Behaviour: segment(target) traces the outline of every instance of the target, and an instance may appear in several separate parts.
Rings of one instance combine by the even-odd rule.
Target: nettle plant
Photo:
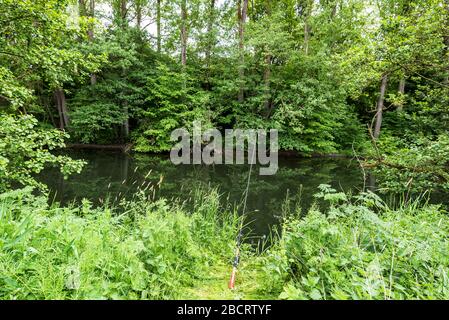
[[[37,127],[38,121],[31,115],[22,116],[0,115],[0,191],[4,191],[9,189],[14,186],[21,185],[25,186],[29,185],[41,190],[46,190],[45,185],[37,181],[33,175],[39,173],[48,165],[53,165],[58,166],[65,177],[73,173],[79,173],[84,165],[84,161],[74,160],[69,157],[61,155],[55,155],[51,151],[65,147],[64,140],[68,134],[58,130],[48,130]]]

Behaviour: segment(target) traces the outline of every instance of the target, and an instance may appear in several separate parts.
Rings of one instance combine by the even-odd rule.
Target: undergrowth
[[[231,292],[227,286],[235,245],[235,238],[241,221],[236,211],[220,204],[220,197],[216,190],[194,193],[194,205],[188,210],[182,205],[161,200],[135,199],[129,202],[119,211],[106,205],[94,209],[87,200],[79,206],[64,207],[49,206],[45,197],[32,195],[30,188],[0,194],[0,299],[249,299],[277,298],[282,299],[449,299],[449,219],[441,206],[429,205],[422,198],[393,209],[389,207],[377,196],[371,192],[354,195],[337,192],[329,186],[323,184],[316,196],[329,203],[324,208],[314,204],[304,216],[299,205],[284,205],[280,232],[274,235],[272,245],[261,253],[243,244],[241,262],[237,276],[236,290]]]

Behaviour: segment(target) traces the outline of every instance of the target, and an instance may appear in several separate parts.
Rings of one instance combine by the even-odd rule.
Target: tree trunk
[[[207,27],[207,43],[205,55],[206,57],[206,77],[207,89],[210,90],[210,64],[212,47],[213,47],[215,41],[215,37],[212,33],[214,20],[215,18],[215,0],[210,0],[209,7],[209,15]]]
[[[374,138],[377,139],[379,138],[382,122],[383,111],[384,105],[384,101],[388,80],[388,75],[385,73],[382,77],[381,85],[380,90],[380,94],[377,105],[376,118],[374,133]]]
[[[66,100],[64,90],[61,88],[57,88],[54,93],[57,110],[58,110],[59,118],[60,129],[63,130],[69,125],[69,118],[67,109],[66,104]]]
[[[156,14],[156,18],[157,36],[157,52],[160,53],[161,53],[161,0],[157,0]]]
[[[112,3],[114,3],[113,8],[113,13],[114,21],[116,25],[123,29],[127,28],[128,24],[127,16],[128,14],[128,7],[127,9],[128,0],[116,0]]]
[[[78,3],[79,15],[82,16],[86,16],[87,14],[86,9],[86,5],[85,1],[87,0],[79,0]]]
[[[240,84],[239,85],[238,102],[242,103],[244,99],[244,45],[245,25],[246,21],[248,4],[248,0],[243,0],[243,6],[241,2],[242,0],[238,0],[238,11],[239,33],[239,80]]]
[[[267,119],[270,115],[271,111],[271,100],[270,89],[271,67],[272,56],[269,52],[269,48],[267,48],[268,50],[265,57],[264,81],[264,93],[265,97],[264,106],[267,113]],[[266,0],[266,8],[267,14],[270,18],[271,14],[271,5],[270,0]]]
[[[95,13],[95,0],[89,0],[89,5],[90,11],[88,15],[89,16],[92,18],[94,17]],[[92,41],[94,36],[93,24],[89,24],[88,33],[88,37],[90,41]],[[87,14],[86,15],[87,17]]]
[[[136,3],[136,24],[139,30],[140,30],[142,21],[142,5],[140,1],[141,0],[137,0]]]
[[[129,114],[128,105],[127,101],[124,101],[120,104],[122,104],[122,111],[125,116],[125,119],[121,127],[121,137],[124,143],[126,141],[129,135]],[[120,0],[119,12],[117,13],[119,16],[120,26],[122,30],[126,29],[128,25],[127,16],[127,4],[128,0]],[[126,78],[126,74],[125,70],[123,70],[122,78]]]
[[[88,37],[90,41],[93,41],[94,37],[94,27],[92,23],[89,27],[88,32]],[[90,0],[90,15],[93,19],[95,15],[95,0]],[[96,74],[91,74],[91,84],[94,85],[95,85],[97,81],[97,77]]]
[[[446,59],[449,54],[449,0],[445,0],[444,3],[446,13],[445,18],[445,22],[443,30],[444,37],[443,35],[444,45],[444,53],[446,57]],[[446,69],[446,74],[443,81],[443,84],[448,85],[449,83],[449,71],[447,67]]]
[[[126,102],[125,102],[123,106],[123,111],[126,117],[125,121],[123,122],[122,129],[122,142],[126,142],[126,141],[128,138],[130,130],[129,125],[129,115],[128,106]]]
[[[267,119],[270,115],[271,111],[271,98],[270,89],[271,69],[271,62],[272,58],[270,54],[267,54],[265,60],[264,81],[264,90],[265,98],[264,105],[265,109],[267,112]]]
[[[214,38],[212,34],[212,31],[215,14],[215,0],[210,0],[209,10],[209,14],[207,26],[207,39],[206,54],[205,52],[206,58],[206,62],[208,66],[209,66],[212,47],[213,46]]]
[[[406,81],[405,83],[405,78],[401,78],[399,84],[398,89],[398,93],[402,95],[400,96],[403,96],[405,92],[405,87]],[[401,102],[397,109],[398,111],[402,111],[403,110],[403,106],[402,102]]]
[[[127,13],[127,0],[121,0],[120,5],[120,16],[122,20],[123,26],[126,26],[127,22],[126,23]]]
[[[93,19],[95,12],[95,0],[89,0],[89,11],[87,10],[86,3],[87,0],[80,0],[78,1],[79,7],[79,15],[82,17],[92,17]],[[94,37],[94,31],[93,27],[94,27],[92,23],[89,23],[88,32],[87,30],[88,39],[89,41],[93,41]],[[92,85],[96,84],[97,80],[97,78],[95,74],[91,74],[90,79],[91,77],[91,83]]]
[[[309,53],[309,43],[311,30],[311,26],[309,24],[309,17],[310,17],[312,13],[312,9],[314,1],[313,0],[309,0],[304,2],[304,17],[303,15],[304,22],[304,54],[307,56]]]
[[[187,7],[186,0],[182,0],[181,5],[181,63],[183,67],[185,67],[187,62]]]
[[[304,53],[307,57],[309,50],[309,32],[310,32],[308,24],[307,19],[305,19],[304,24]]]

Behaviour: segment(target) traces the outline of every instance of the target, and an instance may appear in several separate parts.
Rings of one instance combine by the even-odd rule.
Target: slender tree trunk
[[[126,26],[127,22],[127,0],[121,0],[120,5],[120,13],[123,25],[124,26]]]
[[[128,4],[128,0],[114,0],[113,11],[113,15],[115,24],[121,28],[123,30],[127,28],[128,26],[128,22],[127,18],[128,14],[128,10],[127,6]]]
[[[215,17],[215,0],[210,0],[209,5],[209,15],[207,27],[207,43],[205,55],[206,57],[206,77],[207,89],[210,90],[210,67],[211,53],[213,45],[215,41],[215,37],[213,33],[212,35],[213,29],[213,24]]]
[[[128,105],[126,101],[123,105],[123,111],[125,115],[126,119],[123,124],[122,127],[122,137],[123,143],[126,142],[127,139],[129,135],[130,130],[129,125],[129,116]]]
[[[86,5],[85,1],[87,0],[79,0],[78,3],[79,15],[82,16],[86,16],[87,14],[86,9]]]
[[[93,19],[95,15],[95,0],[90,0],[90,15]],[[91,24],[88,31],[88,35],[89,41],[93,41],[94,37],[94,28],[93,24]],[[97,77],[95,73],[91,74],[91,84],[94,85],[97,83]]]
[[[187,7],[186,0],[182,0],[181,5],[181,63],[183,67],[185,67],[187,63]]]
[[[388,81],[388,74],[383,74],[380,89],[380,94],[377,105],[376,118],[375,126],[374,131],[374,139],[378,139],[381,129],[383,112],[385,95],[386,90]]]
[[[239,33],[239,81],[240,81],[238,97],[238,102],[242,103],[244,100],[244,44],[245,26],[247,15],[248,4],[248,0],[243,0],[243,7],[242,4],[242,0],[238,0],[238,11]]]
[[[398,93],[402,95],[400,96],[403,96],[405,92],[405,86],[406,82],[404,77],[403,76],[400,80],[398,88]],[[402,102],[401,102],[397,109],[397,111],[401,111],[403,110],[403,106]]]
[[[136,3],[136,24],[139,30],[140,30],[142,21],[142,5],[140,1],[141,0],[137,0]]]
[[[444,48],[444,54],[446,59],[448,58],[449,52],[449,0],[444,0],[444,4],[446,13],[445,17],[445,21],[442,33],[444,34],[443,39],[445,47]],[[449,83],[449,71],[447,67],[445,71],[446,72],[445,79],[444,77],[443,84],[448,85]]]
[[[332,9],[331,14],[331,19],[332,21],[335,17],[337,12],[338,4],[339,3],[335,3]]]
[[[127,101],[123,101],[122,104],[122,111],[125,116],[125,119],[121,127],[121,138],[124,143],[127,139],[129,135],[129,110]],[[125,30],[128,26],[127,14],[128,14],[127,4],[128,0],[120,0],[119,12],[117,13],[119,16],[120,26],[122,30]],[[126,76],[125,70],[123,70],[123,72],[122,77],[125,78]]]
[[[312,9],[314,1],[312,0],[308,0],[303,4],[305,5],[304,10],[304,54],[307,56],[309,53],[309,45],[310,39],[311,27],[309,23],[309,19],[312,13]]]
[[[306,18],[304,22],[304,53],[307,57],[309,50],[309,33],[310,31],[308,23]]]
[[[367,175],[367,189],[373,192],[375,192],[377,191],[376,182],[376,178],[372,172],[368,172]]]
[[[212,33],[213,24],[215,15],[215,0],[210,0],[209,7],[209,14],[207,26],[207,39],[206,54],[205,52],[206,57],[206,61],[207,65],[209,65],[212,48],[214,40]]]
[[[160,53],[161,51],[161,0],[157,0],[156,14],[156,18],[157,36],[157,52]]]
[[[271,64],[272,58],[271,54],[267,51],[265,58],[264,80],[264,93],[265,97],[264,106],[267,113],[267,119],[270,115],[271,111],[271,96],[270,92],[271,70]],[[271,4],[270,0],[266,0],[266,8],[267,14],[270,18],[271,16]]]
[[[95,0],[89,0],[89,10],[90,8],[89,16],[93,18],[95,14]],[[94,33],[93,26],[91,23],[89,26],[88,33],[88,37],[90,41],[92,41],[94,36]],[[87,14],[86,15],[87,17]]]
[[[89,10],[87,10],[87,0],[80,0],[78,1],[79,7],[79,15],[82,17],[91,17],[93,18],[95,14],[95,0],[89,0]],[[94,33],[93,24],[89,24],[88,31],[87,30],[88,39],[89,41],[93,41],[94,37]],[[97,78],[95,74],[91,74],[90,79],[91,77],[91,83],[92,85],[96,84],[97,80]]]
[[[264,81],[265,100],[264,103],[265,110],[267,111],[267,119],[270,115],[271,111],[271,96],[270,91],[271,71],[271,62],[272,58],[270,54],[267,54],[265,60]]]
[[[69,118],[68,111],[66,105],[66,100],[64,90],[61,88],[57,88],[54,93],[56,103],[57,111],[58,109],[60,129],[63,130],[69,125]]]

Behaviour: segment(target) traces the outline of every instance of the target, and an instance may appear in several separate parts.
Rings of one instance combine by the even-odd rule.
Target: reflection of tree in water
[[[101,152],[72,152],[71,157],[87,159],[88,163],[81,174],[70,177],[68,180],[61,182],[61,176],[56,170],[48,169],[41,176],[41,180],[49,185],[50,189],[57,192],[56,199],[65,203],[77,199],[86,198],[97,204],[109,194],[110,199],[121,198],[131,198],[139,188],[143,188],[149,184],[155,185],[160,180],[160,176],[164,176],[163,183],[155,196],[184,200],[189,199],[194,189],[215,187],[233,204],[240,204],[247,184],[249,165],[173,165],[167,156],[160,156],[136,154],[129,156],[121,153]],[[334,188],[347,190],[362,187],[361,174],[356,165],[340,159],[313,159],[279,158],[279,171],[274,176],[259,176],[258,165],[253,166],[247,204],[249,219],[254,221],[250,226],[259,234],[267,234],[269,226],[278,222],[277,216],[280,216],[282,204],[288,195],[293,199],[301,188],[302,192],[301,203],[304,209],[309,207],[317,190],[318,185],[324,183],[331,184]]]

